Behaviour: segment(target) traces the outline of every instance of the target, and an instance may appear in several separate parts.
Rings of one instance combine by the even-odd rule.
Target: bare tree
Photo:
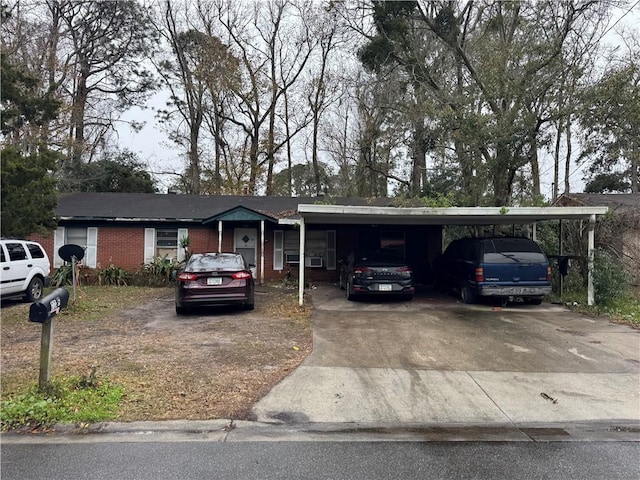
[[[189,25],[185,19],[189,17],[188,10],[184,10],[182,21],[178,17],[181,7],[188,8],[188,4],[176,5],[167,0],[163,5],[163,17],[157,29],[170,46],[172,56],[157,63],[157,70],[170,94],[168,109],[159,112],[162,122],[169,123],[176,114],[186,127],[186,138],[182,137],[181,128],[171,129],[170,139],[185,147],[188,161],[186,193],[199,194],[201,177],[200,154],[200,137],[204,116],[205,95],[207,91],[207,85],[196,73],[202,66],[205,50],[209,48],[206,36]]]
[[[286,0],[276,2],[239,5],[221,5],[219,17],[241,60],[246,79],[241,90],[235,92],[238,100],[238,109],[242,116],[228,116],[227,120],[243,128],[247,136],[249,145],[250,173],[248,181],[248,193],[255,193],[260,175],[266,170],[266,193],[269,195],[277,153],[287,143],[287,139],[277,138],[277,111],[284,94],[296,83],[304,70],[312,50],[312,40],[300,19],[305,7],[304,3],[299,5]],[[299,126],[288,134],[294,137],[303,127]]]
[[[312,34],[318,37],[319,53],[316,68],[311,80],[310,90],[307,97],[312,117],[311,125],[312,129],[312,138],[311,153],[316,195],[321,194],[322,187],[320,166],[318,158],[319,144],[319,134],[321,118],[327,107],[336,100],[338,91],[335,78],[331,79],[330,70],[330,61],[337,47],[344,42],[344,28],[338,20],[338,10],[331,5],[316,9],[315,28]]]

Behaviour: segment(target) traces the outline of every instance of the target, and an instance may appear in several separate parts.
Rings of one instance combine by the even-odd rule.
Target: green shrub
[[[64,265],[58,268],[52,277],[52,286],[59,287],[67,285],[72,285],[72,279],[73,272],[71,264],[65,263]]]
[[[95,422],[114,419],[123,394],[123,388],[107,381],[97,379],[94,368],[88,376],[81,376],[65,377],[52,380],[49,387],[44,391],[40,390],[37,385],[32,385],[25,393],[13,395],[2,401],[2,407],[0,413],[0,425],[3,431],[20,428],[47,428],[59,423]]]
[[[125,269],[111,264],[106,268],[99,272],[99,283],[102,285],[106,285],[127,286],[129,281],[130,273]]]
[[[166,286],[173,280],[172,276],[173,272],[179,268],[180,263],[168,258],[168,254],[162,257],[154,257],[151,262],[143,265],[135,274],[134,283],[138,285],[149,286]]]
[[[630,296],[630,280],[623,266],[620,261],[605,250],[596,249],[594,259],[594,272],[593,276],[595,299],[596,304],[600,306],[609,306],[615,303],[619,300]]]

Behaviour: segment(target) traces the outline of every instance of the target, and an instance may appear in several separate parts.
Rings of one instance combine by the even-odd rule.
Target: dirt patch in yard
[[[117,421],[184,419],[250,419],[251,406],[308,357],[312,347],[311,308],[297,306],[297,292],[271,287],[260,287],[256,294],[256,307],[253,312],[230,308],[196,311],[186,316],[177,316],[174,311],[173,292],[169,289],[141,289],[138,298],[129,298],[131,290],[112,288],[110,300],[93,298],[90,292],[79,298],[74,312],[58,315],[54,324],[52,375],[85,375],[95,366],[99,375],[125,387],[126,393]],[[2,396],[20,391],[38,379],[41,326],[27,322],[28,304],[4,306],[2,310]],[[105,316],[96,315],[88,304],[104,302]],[[88,305],[83,319],[81,305]]]

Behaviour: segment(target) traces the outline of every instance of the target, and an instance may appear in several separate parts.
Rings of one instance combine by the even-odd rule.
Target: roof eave
[[[498,224],[523,224],[546,220],[571,219],[589,220],[592,216],[604,215],[609,211],[607,207],[483,207],[419,208],[355,206],[299,204],[298,211],[306,223],[343,223],[366,224],[384,223],[389,224],[433,224],[487,225]]]

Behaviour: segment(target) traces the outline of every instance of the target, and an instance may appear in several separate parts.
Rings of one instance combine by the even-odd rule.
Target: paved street
[[[115,479],[150,480],[218,479],[222,480],[331,479],[359,480],[382,479],[396,480],[451,479],[562,479],[566,480],[603,479],[612,480],[623,479],[636,480],[639,471],[640,443],[592,442],[565,443],[446,443],[364,442],[258,442],[218,443],[214,442],[128,443],[129,437],[124,437],[117,443],[48,444],[2,445],[2,480],[60,480],[77,479],[92,480]]]

